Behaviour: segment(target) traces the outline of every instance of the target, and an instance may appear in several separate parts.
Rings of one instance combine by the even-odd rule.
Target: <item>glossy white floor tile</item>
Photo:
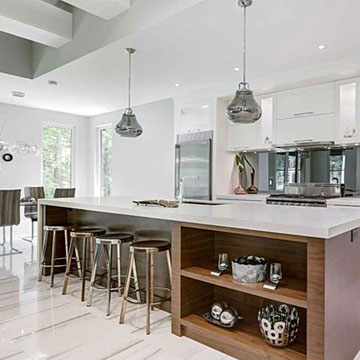
[[[171,334],[170,314],[156,309],[152,315],[151,336],[145,336],[145,308],[128,304],[125,325],[118,325],[120,299],[114,292],[112,300],[112,312],[109,317],[105,317],[106,298],[104,293],[95,290],[92,308],[80,302],[80,283],[75,279],[70,279],[67,296],[61,296],[63,278],[62,274],[56,276],[54,289],[49,288],[48,278],[44,277],[42,282],[37,282],[36,248],[25,242],[19,240],[13,245],[24,252],[21,254],[0,256],[0,360],[38,360],[43,359],[70,360],[74,359],[101,360],[109,359],[146,360],[181,360],[231,360],[232,358],[184,337],[180,338]]]

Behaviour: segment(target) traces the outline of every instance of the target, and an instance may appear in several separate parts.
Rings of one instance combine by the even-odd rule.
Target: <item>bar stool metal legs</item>
[[[42,274],[44,268],[50,268],[50,287],[54,287],[54,276],[56,267],[66,267],[69,260],[68,255],[68,231],[71,226],[44,226],[44,237],[43,241],[39,268],[38,281],[42,281]],[[59,232],[64,232],[65,249],[66,257],[56,258],[56,254],[57,234]],[[46,252],[48,244],[48,240],[49,232],[53,232],[52,240],[51,253],[51,257],[50,264],[45,264],[46,258]],[[65,259],[65,264],[60,264],[56,265],[56,261]],[[75,261],[79,261],[78,255]],[[71,257],[70,261],[73,259]]]
[[[154,300],[155,295],[154,290],[161,287],[155,287],[154,282],[154,254],[160,252],[166,252],[170,282],[171,284],[172,269],[171,271],[170,241],[153,240],[151,241],[134,242],[130,247],[130,259],[125,288],[122,300],[119,323],[123,324],[125,319],[125,315],[127,302],[134,303],[129,297],[130,281],[133,269],[132,269],[135,259],[135,253],[141,252],[146,254],[146,287],[145,291],[146,297],[146,302],[141,304],[146,304],[146,334],[150,335],[150,315],[155,305],[158,305],[166,301],[169,301],[171,297],[167,298],[162,298],[158,301]],[[164,290],[171,291],[169,288],[161,288]]]
[[[111,292],[116,290],[119,296],[121,296],[122,284],[122,278],[124,277],[121,273],[121,247],[123,243],[127,243],[133,241],[133,235],[119,233],[117,234],[109,234],[96,238],[95,258],[91,276],[88,295],[87,306],[91,306],[92,302],[93,292],[95,288],[101,290],[106,290],[107,294],[107,303],[106,316],[110,315],[111,296]],[[95,283],[98,266],[101,252],[103,248],[104,258],[107,270],[106,287],[98,287]],[[140,301],[139,287],[136,268],[136,263],[132,266],[134,274],[129,280],[129,288],[131,279],[133,279],[138,301]],[[114,279],[112,275],[113,266],[113,247],[116,246],[116,263],[117,273],[116,275],[117,287],[112,287],[112,283]]]

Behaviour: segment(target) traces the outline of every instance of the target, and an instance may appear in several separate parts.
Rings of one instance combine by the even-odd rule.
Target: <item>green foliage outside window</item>
[[[53,197],[56,188],[67,188],[71,187],[72,169],[72,129],[58,126],[45,125],[43,128],[43,185],[44,183],[46,197]]]
[[[112,181],[111,169],[112,155],[112,131],[111,127],[107,127],[109,128],[104,128],[100,130],[100,178],[101,196],[107,196],[111,195]]]

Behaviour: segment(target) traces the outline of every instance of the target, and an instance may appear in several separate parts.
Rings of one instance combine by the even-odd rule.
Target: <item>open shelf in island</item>
[[[268,299],[289,304],[303,308],[307,308],[306,283],[298,279],[286,278],[284,282],[281,283],[275,291],[263,288],[264,283],[242,283],[235,280],[230,272],[225,272],[220,277],[212,276],[210,273],[212,269],[210,265],[205,267],[192,266],[181,270],[181,276],[182,276],[216,285],[222,287],[243,292],[249,294],[259,296]]]
[[[277,348],[269,346],[263,339],[259,331],[245,325],[239,324],[233,329],[225,329],[209,323],[199,314],[190,314],[181,319],[181,324],[183,328],[184,335],[195,339],[204,343],[209,346],[214,346],[214,341],[216,338],[216,348],[221,351],[229,353],[233,356],[239,357],[248,360],[268,359],[291,360],[306,360],[305,347],[296,343],[286,348]],[[239,350],[239,347],[245,350]]]
[[[199,225],[180,224],[177,228],[173,227],[173,266],[174,276],[173,281],[172,330],[174,334],[187,336],[239,359],[256,360],[266,359],[277,360],[323,359],[320,357],[308,357],[309,349],[319,334],[311,333],[312,337],[309,342],[309,316],[308,289],[313,290],[312,281],[319,281],[316,274],[309,284],[308,280],[309,260],[308,238],[262,233]],[[234,280],[230,270],[219,277],[212,276],[210,272],[216,266],[218,253],[227,253],[230,259],[249,255],[262,256],[270,262],[282,263],[284,282],[274,291],[263,289],[263,283],[242,283]],[[277,306],[283,303],[297,307],[300,315],[300,326],[295,342],[286,348],[273,347],[267,344],[260,331],[257,316],[260,309],[272,304]],[[226,329],[207,322],[201,315],[205,312],[210,311],[213,301],[224,301],[238,311],[239,315],[245,318],[233,329]],[[315,317],[310,322],[314,323],[319,320]],[[310,312],[314,311],[313,303]]]

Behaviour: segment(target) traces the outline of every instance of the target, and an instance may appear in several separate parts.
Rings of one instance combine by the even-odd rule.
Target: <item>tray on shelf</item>
[[[211,314],[211,312],[205,312],[207,313],[203,313],[202,316],[204,318],[209,322],[215,325],[217,325],[224,328],[233,328],[237,326],[239,322],[240,321],[244,319],[244,317],[238,316],[237,317],[237,321],[232,325],[227,325],[223,324],[218,320],[214,319]]]

